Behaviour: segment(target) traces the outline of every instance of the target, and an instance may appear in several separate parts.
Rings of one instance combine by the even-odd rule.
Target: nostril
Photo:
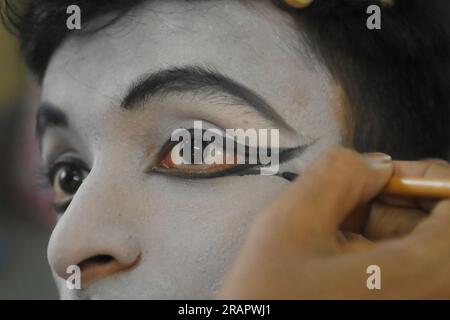
[[[136,260],[131,263],[120,263],[117,259],[110,255],[97,255],[84,260],[78,264],[81,272],[81,283],[83,287],[95,281],[100,280],[114,274],[127,270],[134,268],[139,263],[140,255]]]
[[[112,256],[108,255],[96,255],[98,256],[91,257],[87,259],[82,261],[78,266],[82,272],[92,267],[103,265],[107,264],[112,261],[115,260]]]

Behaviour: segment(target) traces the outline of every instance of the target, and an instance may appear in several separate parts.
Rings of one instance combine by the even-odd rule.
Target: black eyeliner
[[[200,179],[205,179],[218,178],[228,176],[244,176],[261,175],[261,169],[268,166],[257,164],[245,164],[241,165],[237,165],[234,167],[222,171],[209,173],[198,173],[182,172],[164,168],[158,167],[153,167],[152,172],[170,175],[170,176],[182,178],[199,180]],[[279,150],[279,165],[294,158],[302,154],[311,144],[300,146],[282,150]],[[272,175],[275,176],[280,176],[278,175]]]
[[[288,181],[293,182],[295,180],[299,177],[299,174],[298,174],[291,172],[284,172],[278,175]]]

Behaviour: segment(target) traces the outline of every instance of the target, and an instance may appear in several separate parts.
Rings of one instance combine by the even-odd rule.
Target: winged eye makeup
[[[227,176],[236,176],[255,175],[262,174],[262,170],[271,168],[273,156],[276,158],[276,167],[280,164],[288,161],[302,154],[311,144],[306,144],[291,148],[266,147],[252,146],[243,143],[248,143],[247,139],[242,140],[226,133],[222,130],[218,129],[214,129],[220,132],[219,136],[215,136],[210,139],[199,141],[208,130],[198,129],[182,129],[188,133],[188,145],[183,138],[179,139],[173,137],[165,143],[157,155],[153,165],[146,170],[147,173],[158,173],[181,178],[200,179],[216,178]],[[203,151],[212,146],[214,149],[214,160],[212,164],[205,161]],[[173,157],[183,159],[175,166],[172,161]],[[216,143],[219,143],[218,148],[220,154],[216,155]],[[272,145],[274,137],[271,134],[270,140]],[[186,156],[185,147],[189,150]],[[277,175],[277,171],[275,173],[266,175]],[[275,138],[278,140],[278,133]],[[261,161],[261,157],[266,159]],[[197,152],[197,156],[193,154]],[[257,144],[254,139],[254,144]]]

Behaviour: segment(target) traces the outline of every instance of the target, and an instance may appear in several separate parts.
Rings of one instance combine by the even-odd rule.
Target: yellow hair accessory
[[[285,3],[290,6],[294,8],[301,9],[305,8],[312,4],[312,2],[315,0],[284,0]]]
[[[314,1],[315,0],[284,0],[285,3],[290,6],[294,8],[301,9],[305,8],[311,5]],[[394,0],[380,0],[383,6],[388,7],[392,7],[394,4]]]

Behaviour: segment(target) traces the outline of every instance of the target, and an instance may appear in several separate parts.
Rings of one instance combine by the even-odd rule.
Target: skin
[[[55,227],[48,248],[48,259],[63,298],[209,298],[215,296],[252,220],[290,183],[278,177],[246,176],[198,180],[174,178],[163,174],[148,173],[145,169],[158,161],[157,154],[175,129],[188,126],[197,118],[221,128],[271,128],[273,124],[245,105],[224,106],[204,96],[187,93],[149,100],[143,108],[127,112],[120,109],[120,102],[130,85],[143,75],[169,66],[202,65],[211,66],[261,95],[293,129],[280,129],[281,146],[292,147],[317,141],[300,156],[282,166],[282,170],[300,172],[323,149],[342,142],[340,115],[339,90],[328,74],[310,55],[298,27],[291,17],[273,6],[269,1],[215,1],[192,3],[181,1],[151,1],[106,30],[90,35],[70,38],[53,56],[43,83],[42,100],[56,106],[68,116],[69,128],[48,128],[42,140],[42,155],[47,169],[53,160],[70,150],[89,166],[90,172]],[[66,267],[99,255],[111,255],[113,261],[90,263],[83,271],[83,290],[70,291],[65,288]]]
[[[395,198],[379,198],[374,201],[393,174],[432,179],[450,179],[450,165],[445,162],[388,162],[360,155],[352,151],[339,148],[333,148],[325,153],[306,170],[302,176],[256,219],[221,292],[220,298],[247,299],[450,299],[450,284],[448,273],[450,265],[449,247],[450,200],[429,201]],[[381,268],[381,290],[367,290],[366,283],[368,276],[366,268],[375,264]],[[342,224],[356,215],[368,217],[368,228],[349,230],[357,233],[342,232]],[[378,217],[383,216],[392,222],[381,228],[382,232],[374,232],[377,226],[369,220],[384,221]],[[406,214],[415,217],[397,224]],[[379,242],[368,241],[367,237],[376,238]],[[316,194],[322,195],[318,202]],[[399,227],[394,231],[396,223]]]

